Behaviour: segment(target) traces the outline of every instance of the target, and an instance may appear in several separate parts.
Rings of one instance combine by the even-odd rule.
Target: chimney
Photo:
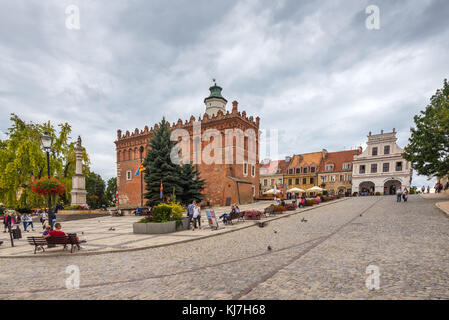
[[[237,101],[233,101],[232,104],[232,112],[233,114],[238,112],[238,103]]]

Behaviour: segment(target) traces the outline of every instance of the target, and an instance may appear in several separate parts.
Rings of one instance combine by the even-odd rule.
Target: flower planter
[[[176,226],[176,231],[178,231],[187,230],[188,222],[188,217],[182,217],[181,219],[182,225],[180,225]]]
[[[170,222],[158,223],[134,223],[133,226],[133,232],[137,234],[159,234],[172,233],[176,231],[176,221],[168,221]]]
[[[260,214],[259,216],[246,216],[244,217],[246,221],[247,220],[260,220],[261,218]]]

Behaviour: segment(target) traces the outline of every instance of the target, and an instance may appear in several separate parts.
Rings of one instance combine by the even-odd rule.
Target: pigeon
[[[362,214],[360,214],[360,217],[362,217]]]
[[[258,225],[261,229],[262,228],[265,226],[265,222],[259,222]]]
[[[84,235],[84,231],[80,232],[83,234],[81,235]]]
[[[301,222],[307,222],[309,220],[307,220],[303,217],[301,220]]]
[[[115,228],[111,227],[111,229],[110,227],[108,231],[115,231]]]
[[[268,246],[267,249],[269,251],[273,250],[272,249],[271,246]]]
[[[277,231],[275,230],[273,230],[276,235]]]

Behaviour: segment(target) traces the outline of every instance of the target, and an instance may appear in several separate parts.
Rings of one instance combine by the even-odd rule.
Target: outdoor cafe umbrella
[[[321,191],[326,190],[317,186],[313,186],[315,187],[310,188],[305,191],[310,192],[323,192]]]
[[[266,194],[273,194],[282,192],[279,190],[271,189],[263,193]]]
[[[302,193],[307,192],[302,189],[294,187],[295,188],[292,188],[288,190],[287,191],[287,192]]]

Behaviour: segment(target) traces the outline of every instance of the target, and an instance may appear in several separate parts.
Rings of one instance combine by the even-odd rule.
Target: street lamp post
[[[46,152],[47,160],[47,171],[48,177],[50,180],[50,152],[52,144],[52,139],[48,134],[46,131],[42,137],[41,135],[41,140],[43,147]],[[49,224],[53,229],[52,221],[51,200],[51,194],[49,194],[48,197],[47,201],[48,205],[48,218]]]

